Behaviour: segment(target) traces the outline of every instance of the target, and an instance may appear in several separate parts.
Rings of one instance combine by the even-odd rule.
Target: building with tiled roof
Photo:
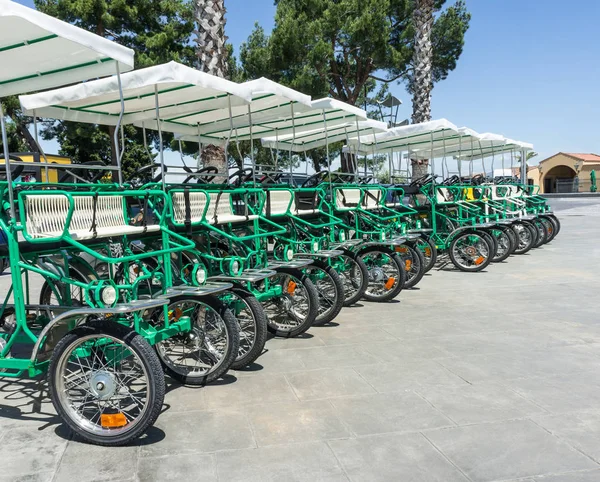
[[[560,152],[552,156],[541,161],[538,166],[532,166],[528,171],[528,179],[530,184],[536,184],[540,186],[540,192],[545,193],[576,192],[589,192],[591,183],[590,176],[592,170],[600,171],[600,155],[592,153],[568,153]]]

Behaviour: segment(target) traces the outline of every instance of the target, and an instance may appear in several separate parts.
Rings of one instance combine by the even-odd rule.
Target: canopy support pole
[[[33,111],[34,137],[34,139],[39,152],[43,158],[45,163],[44,170],[46,178],[46,182],[49,183],[49,173],[48,160],[46,155],[39,142],[37,122],[37,117],[35,109]]]
[[[527,185],[527,152],[524,148],[521,152],[521,182],[523,185]]]
[[[325,109],[323,109],[322,112],[324,127],[325,138],[326,144],[326,159],[328,167],[329,177],[329,184],[330,198],[332,203],[334,202],[332,185],[331,178],[331,166],[329,154],[329,144],[327,126],[327,121]]]
[[[118,175],[119,185],[123,185],[123,179],[121,165],[122,158],[123,152],[120,151],[119,146],[119,133],[123,118],[125,110],[125,106],[124,95],[122,85],[119,63],[117,61],[116,66],[116,73],[119,92],[120,103],[121,109],[117,123],[115,127],[114,136],[114,142],[117,165],[118,171]],[[159,119],[156,120],[159,122]],[[162,150],[162,144],[161,147]],[[162,158],[162,152],[161,155]]]
[[[155,107],[157,124],[157,128],[159,136],[159,157],[161,165],[162,179],[162,185],[164,191],[165,189],[166,182],[165,180],[166,174],[165,169],[162,130],[160,122],[159,100],[158,93],[158,86],[155,84],[154,88],[155,92]]]
[[[250,155],[252,166],[252,171],[253,187],[256,188],[256,168],[254,150],[253,126],[252,119],[252,115],[251,104],[248,104],[248,112],[250,144]]]
[[[292,140],[290,143],[289,157],[290,167],[290,184],[293,178],[293,170],[292,153],[293,147],[295,143],[296,130],[295,129],[294,106],[294,102],[290,102],[291,111],[292,131]]]
[[[12,176],[10,164],[8,143],[6,126],[4,116],[4,111],[2,103],[0,101],[0,120],[1,126],[3,147],[7,181],[8,185],[8,190],[10,209],[11,220],[16,221],[16,217],[14,201],[14,196],[12,182]]]

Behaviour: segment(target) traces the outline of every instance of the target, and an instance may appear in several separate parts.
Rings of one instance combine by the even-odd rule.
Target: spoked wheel
[[[351,306],[358,302],[363,297],[368,285],[368,270],[365,264],[358,255],[349,251],[343,251],[345,253],[335,258],[334,266],[341,279],[344,289],[344,298],[343,307]]]
[[[533,231],[522,221],[515,221],[511,227],[515,233],[517,238],[517,246],[513,253],[520,255],[528,252],[532,248],[535,239]]]
[[[322,261],[318,260],[314,260],[312,264],[306,267],[304,271],[315,286],[317,290],[319,299],[319,312],[312,326],[321,326],[334,320],[340,312],[343,306],[344,298],[344,286],[340,277],[334,268]]]
[[[437,260],[437,249],[435,243],[431,240],[423,236],[422,236],[415,240],[416,247],[420,250],[424,257],[424,264],[425,262],[424,271],[425,273],[429,272],[434,266]]]
[[[319,296],[316,288],[307,275],[296,269],[288,268],[277,268],[277,274],[269,279],[270,284],[281,286],[282,291],[281,295],[269,299],[262,304],[267,317],[268,329],[277,336],[288,337],[295,337],[307,331],[313,324],[319,313]]]
[[[192,330],[187,333],[182,333],[157,343],[155,348],[167,374],[176,380],[188,385],[203,385],[211,382],[223,376],[228,370],[238,355],[239,339],[239,331],[235,318],[222,302],[213,296],[187,297],[172,297],[168,310],[171,321],[175,321],[183,316],[191,317]],[[159,318],[159,324],[162,324],[162,309]]]
[[[383,302],[392,300],[400,293],[406,280],[406,275],[405,266],[402,260],[392,249],[382,246],[376,247],[369,247],[359,252],[359,255],[367,267],[369,280],[368,286],[363,297],[368,301]]]
[[[123,445],[137,438],[156,421],[162,407],[165,389],[164,375],[158,358],[144,338],[129,328],[114,322],[91,322],[73,330],[62,338],[54,349],[49,368],[49,386],[52,402],[59,415],[74,433],[86,441],[95,444],[108,446]]]
[[[489,265],[492,259],[492,248],[484,235],[478,231],[466,230],[454,236],[450,244],[449,254],[452,262],[459,270],[467,272],[477,272],[482,270]]]
[[[558,218],[553,214],[544,214],[544,216],[551,220],[554,223],[555,229],[554,237],[556,237],[560,231],[561,227],[561,224]]]
[[[481,229],[477,231],[477,232],[483,236],[486,240],[490,246],[491,252],[490,250],[490,255],[492,259],[496,256],[498,248],[498,243],[496,238],[486,229]]]
[[[241,287],[235,286],[222,297],[227,300],[227,306],[234,315],[238,325],[240,341],[239,342],[238,354],[231,366],[232,369],[241,369],[253,363],[263,352],[267,337],[267,320],[263,308],[256,298],[247,290]]]
[[[501,262],[505,260],[509,257],[512,252],[514,248],[513,243],[513,238],[509,235],[513,232],[511,229],[503,226],[498,226],[490,229],[491,234],[497,242],[497,248],[496,253],[491,262]]]
[[[558,232],[558,230],[555,218],[549,216],[543,215],[539,219],[544,223],[548,237],[546,243],[550,242],[554,239]]]
[[[537,248],[541,246],[547,242],[548,238],[548,234],[546,230],[546,226],[540,218],[533,219],[530,223],[537,229],[538,238],[536,243],[533,247]]]
[[[408,244],[396,246],[395,251],[401,258],[405,268],[406,279],[403,288],[409,289],[417,285],[424,275],[425,274],[424,267],[425,262],[422,252],[416,248]]]

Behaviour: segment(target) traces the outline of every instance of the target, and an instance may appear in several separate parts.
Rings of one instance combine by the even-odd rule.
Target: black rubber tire
[[[424,267],[425,263],[423,253],[412,243],[407,242],[405,245],[401,245],[400,248],[406,248],[407,252],[405,253],[395,248],[396,252],[402,259],[405,269],[406,278],[403,287],[405,289],[410,289],[417,285],[423,277],[425,273]],[[408,261],[410,261],[410,267],[406,266]]]
[[[489,232],[487,228],[486,229],[476,230],[479,232],[485,237],[489,244],[491,248],[491,255],[492,261],[495,256],[496,256],[498,248],[498,244],[497,241],[493,235]]]
[[[491,234],[496,241],[497,248],[496,253],[492,260],[493,263],[497,263],[505,261],[510,255],[514,249],[514,243],[513,239],[509,233],[513,233],[511,229],[503,226],[497,226],[490,229]],[[501,247],[507,248],[503,251],[501,251]]]
[[[239,351],[237,357],[231,365],[231,369],[241,369],[246,367],[258,359],[264,350],[268,334],[268,328],[267,319],[261,304],[253,294],[246,289],[239,286],[234,286],[230,291],[243,302],[252,314],[255,332],[255,338],[252,347],[244,354],[240,356]],[[239,324],[239,321],[236,316],[236,321],[238,324],[238,330],[240,334],[240,349],[243,341],[243,331]]]
[[[159,354],[158,356],[163,366],[166,373],[172,378],[185,385],[198,386],[203,386],[212,382],[224,376],[230,368],[237,356],[239,348],[239,331],[237,322],[234,316],[224,303],[214,296],[209,295],[205,296],[193,297],[188,296],[172,297],[170,301],[170,305],[183,301],[189,300],[206,305],[216,312],[222,319],[224,323],[229,342],[222,362],[215,370],[211,370],[208,374],[199,376],[189,376],[185,374],[177,372],[165,364]]]
[[[556,215],[552,214],[545,214],[545,216],[546,216],[555,222],[556,231],[554,237],[556,237],[559,233],[561,228],[561,224],[559,219]]]
[[[151,426],[155,423],[162,409],[165,392],[165,380],[160,361],[153,349],[143,337],[128,327],[115,322],[105,321],[92,321],[76,328],[67,334],[58,342],[53,351],[48,372],[48,383],[51,400],[58,414],[75,435],[88,443],[105,446],[118,446],[127,444],[138,438]],[[56,381],[57,371],[57,365],[62,354],[77,338],[90,335],[102,335],[102,334],[110,336],[122,341],[136,354],[145,366],[148,378],[148,386],[153,388],[148,400],[149,408],[143,416],[131,430],[113,437],[102,436],[82,430],[70,417],[58,399]]]
[[[8,264],[7,260],[3,257],[1,258],[0,259],[0,275],[3,274]]]
[[[547,240],[547,244],[548,243],[554,240],[554,239],[558,233],[558,224],[556,218],[547,215],[543,215],[539,217],[543,220],[543,222],[547,223],[547,231],[549,235],[549,239]]]
[[[315,281],[311,280],[317,289],[319,296],[319,305],[320,303],[319,313],[313,323],[313,326],[322,326],[334,320],[339,314],[343,307],[344,299],[344,286],[340,276],[335,269],[324,262],[320,260],[313,260],[313,263],[305,268],[304,272],[306,273],[312,270],[320,270],[325,273],[325,275],[329,277],[329,282],[332,286],[334,291],[334,299],[331,305],[327,311],[322,312],[323,302],[323,298],[319,292],[318,286]]]
[[[435,243],[424,235],[421,235],[419,239],[416,242],[418,248],[422,251],[424,255],[425,265],[425,273],[429,272],[436,264],[438,255],[437,250]],[[429,250],[429,256],[424,250]]]
[[[519,255],[527,253],[533,246],[535,238],[534,234],[530,228],[522,221],[515,221],[511,226],[511,227],[515,233],[517,240],[517,245],[513,253]],[[527,230],[527,236],[521,236],[520,234],[523,230]]]
[[[295,337],[300,335],[307,331],[313,324],[318,314],[319,300],[317,289],[307,276],[299,269],[280,267],[275,270],[280,274],[291,276],[301,282],[307,294],[307,298],[309,303],[309,307],[307,315],[304,320],[293,329],[283,329],[270,320],[267,313],[268,330],[276,336],[283,337]]]
[[[448,253],[451,260],[455,267],[464,272],[479,272],[486,268],[491,262],[492,258],[491,254],[493,247],[485,236],[483,236],[481,231],[469,230],[465,230],[454,235],[451,240]],[[479,264],[475,264],[471,266],[466,266],[460,263],[458,259],[455,257],[454,248],[457,242],[466,236],[476,236],[482,240],[488,248],[488,255]]]
[[[343,304],[344,307],[348,307],[357,303],[363,296],[368,286],[368,271],[367,267],[357,254],[345,249],[343,256],[352,263],[354,267],[350,269],[348,273],[338,272],[340,278],[347,276],[351,277],[351,273],[359,271],[362,282],[353,292],[349,293],[345,292],[344,294],[345,298]],[[350,280],[356,282],[356,279]]]
[[[524,220],[523,222],[526,226],[531,232],[532,236],[533,236],[532,249],[535,248],[538,243],[539,237],[539,233],[537,229],[531,222],[532,221]]]
[[[515,253],[514,252],[518,245],[518,241],[516,232],[512,229],[511,225],[503,225],[503,227],[506,231],[506,232],[511,239],[511,255]]]
[[[387,254],[397,271],[399,279],[395,283],[393,287],[386,293],[380,296],[376,296],[370,293],[368,287],[364,294],[363,298],[368,301],[377,302],[387,302],[392,300],[398,296],[402,290],[404,286],[406,275],[405,270],[405,266],[400,257],[390,248],[386,246],[373,246],[362,249],[358,253],[361,259],[369,253],[376,252]],[[372,283],[369,279],[369,285]],[[378,283],[381,281],[377,281],[374,283]]]
[[[545,244],[548,238],[546,226],[537,218],[531,221],[532,226],[536,229],[538,237],[535,245],[533,247],[538,248]]]

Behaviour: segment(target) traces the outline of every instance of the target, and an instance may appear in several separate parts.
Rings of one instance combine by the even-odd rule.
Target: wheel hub
[[[385,275],[384,270],[380,267],[373,267],[369,272],[372,281],[379,282],[380,282],[384,281],[385,277]]]
[[[477,254],[477,250],[473,247],[471,246],[469,246],[465,248],[466,254],[470,256],[474,256]]]
[[[98,399],[103,400],[109,399],[116,393],[117,385],[113,374],[105,371],[95,371],[90,378],[90,388],[92,392]]]

